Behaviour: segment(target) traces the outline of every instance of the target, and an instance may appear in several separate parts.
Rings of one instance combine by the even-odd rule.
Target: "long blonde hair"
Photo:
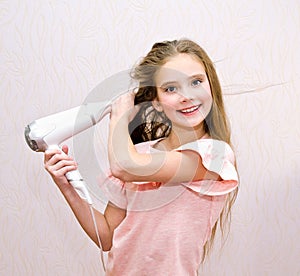
[[[213,100],[211,110],[205,119],[204,126],[205,132],[209,134],[211,138],[223,141],[231,145],[230,138],[231,134],[225,111],[222,94],[221,86],[213,63],[205,51],[196,43],[188,39],[179,39],[181,40],[166,41],[155,43],[150,51],[133,70],[132,77],[139,82],[139,87],[135,99],[135,104],[145,104],[144,108],[141,108],[135,119],[130,123],[129,128],[133,142],[138,143],[143,141],[152,140],[168,136],[171,128],[171,123],[164,114],[156,111],[151,105],[151,101],[155,99],[157,95],[157,91],[154,81],[155,74],[159,68],[165,64],[169,59],[179,54],[184,53],[195,56],[203,65],[209,81]],[[237,189],[227,195],[225,205],[218,220],[213,227],[211,236],[204,246],[204,252],[202,262],[212,247],[218,225],[220,226],[223,236],[229,231],[228,225],[230,225],[231,215],[231,208],[237,196]]]

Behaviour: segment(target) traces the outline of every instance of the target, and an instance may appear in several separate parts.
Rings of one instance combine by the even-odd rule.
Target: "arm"
[[[197,153],[191,150],[177,151],[163,151],[155,153],[143,154],[137,152],[130,138],[128,131],[128,124],[137,112],[137,108],[133,106],[134,96],[131,92],[118,98],[112,106],[110,125],[109,142],[109,158],[112,174],[116,177],[124,181],[138,182],[139,181],[151,181],[167,183],[168,182],[185,182],[204,179],[209,179],[220,180],[219,175],[206,169],[202,163],[201,156]]]
[[[74,214],[81,226],[90,238],[99,246],[91,214],[90,205],[84,200],[80,198],[80,197],[67,180],[64,174],[77,168],[77,166],[73,159],[67,155],[68,149],[65,145],[62,151],[56,150],[49,150],[45,152],[44,162],[45,168],[49,173],[59,189],[62,193]],[[105,251],[109,251],[112,245],[112,240],[114,229],[119,225],[126,215],[126,211],[111,204],[108,204],[106,209],[104,215],[96,210],[94,212],[101,242],[102,248]]]

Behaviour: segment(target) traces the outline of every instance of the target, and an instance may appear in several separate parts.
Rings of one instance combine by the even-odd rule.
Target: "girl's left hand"
[[[131,91],[120,96],[112,103],[111,108],[111,112],[110,119],[118,121],[122,119],[126,119],[129,123],[133,119],[139,110],[139,107],[134,105],[135,92]]]

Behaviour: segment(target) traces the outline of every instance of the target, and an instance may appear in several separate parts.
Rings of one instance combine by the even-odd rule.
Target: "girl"
[[[218,223],[224,228],[237,192],[238,180],[233,152],[230,146],[230,134],[225,115],[220,85],[212,62],[202,48],[192,41],[183,39],[156,43],[148,54],[135,68],[132,75],[140,83],[136,93],[131,92],[123,95],[113,102],[110,119],[108,146],[109,170],[106,177],[102,177],[99,182],[109,201],[103,215],[95,209],[95,213],[102,249],[108,252],[107,275],[197,275],[198,268],[211,246]],[[94,242],[98,243],[88,204],[79,197],[65,177],[66,172],[76,169],[77,165],[67,154],[68,150],[65,145],[61,151],[50,150],[45,153],[45,167],[65,197],[82,227]]]

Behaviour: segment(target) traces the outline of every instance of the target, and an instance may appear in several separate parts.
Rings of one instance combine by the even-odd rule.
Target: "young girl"
[[[126,93],[113,102],[111,111],[108,142],[108,156],[110,171],[98,181],[109,200],[104,215],[95,210],[95,214],[103,250],[108,251],[107,275],[197,275],[197,270],[211,246],[218,223],[224,228],[237,192],[238,180],[233,152],[230,146],[230,134],[225,115],[220,85],[213,64],[203,49],[191,40],[177,40],[155,43],[148,55],[135,67],[132,77],[140,83],[137,92]],[[65,177],[66,172],[76,169],[77,165],[67,154],[68,148],[64,145],[62,151],[48,150],[45,154],[45,167],[65,197],[82,227],[94,242],[98,243],[88,204],[78,196]]]

